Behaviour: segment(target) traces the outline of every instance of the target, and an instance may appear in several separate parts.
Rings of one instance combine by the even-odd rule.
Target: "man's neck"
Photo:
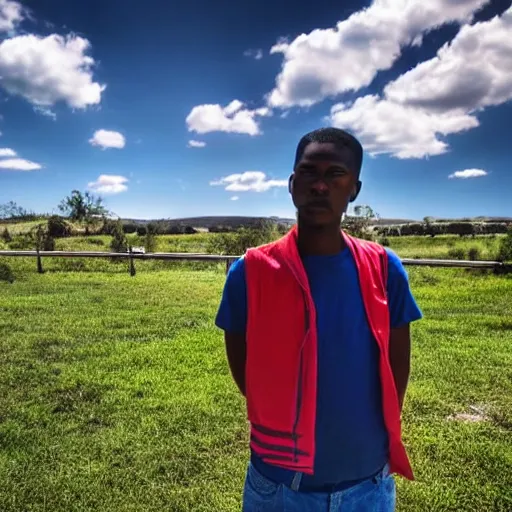
[[[334,225],[318,227],[305,226],[299,222],[298,227],[298,245],[300,256],[321,255],[334,255],[339,253],[345,247],[345,243],[341,233],[339,225]]]

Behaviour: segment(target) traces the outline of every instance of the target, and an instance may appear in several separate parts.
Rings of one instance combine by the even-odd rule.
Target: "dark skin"
[[[290,192],[295,206],[298,212],[298,247],[301,255],[333,255],[338,253],[345,247],[340,232],[341,219],[350,202],[356,199],[361,188],[356,161],[353,154],[349,148],[340,149],[331,143],[321,143],[311,142],[305,149],[290,178]],[[410,352],[411,346],[409,324],[390,330],[389,358],[397,390],[400,410],[402,410],[410,373]],[[242,394],[246,396],[245,383],[246,339],[245,334],[225,332],[225,337],[227,356],[232,375]]]

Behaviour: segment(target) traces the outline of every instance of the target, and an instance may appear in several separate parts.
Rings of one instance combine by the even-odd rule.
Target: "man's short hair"
[[[324,143],[331,143],[341,149],[349,148],[353,154],[356,167],[355,171],[358,177],[361,170],[363,158],[363,149],[359,141],[351,134],[344,130],[336,128],[320,128],[309,133],[303,136],[299,142],[296,152],[294,167],[295,168],[301,159],[306,148],[311,142]]]

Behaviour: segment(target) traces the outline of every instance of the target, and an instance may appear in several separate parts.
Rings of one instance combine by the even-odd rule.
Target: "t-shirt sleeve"
[[[396,328],[405,325],[422,318],[422,313],[417,304],[410,289],[408,275],[400,259],[393,251],[386,249],[388,256],[388,281],[387,286],[391,327]]]
[[[244,259],[242,257],[232,264],[228,273],[224,288],[220,305],[216,317],[215,324],[221,329],[225,331],[240,334],[245,334],[247,321],[247,296]]]

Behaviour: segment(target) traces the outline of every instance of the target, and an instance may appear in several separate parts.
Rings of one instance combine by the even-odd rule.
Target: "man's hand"
[[[394,378],[399,400],[400,411],[402,411],[404,400],[408,383],[410,370],[411,343],[410,332],[410,325],[407,324],[398,328],[391,329],[389,348],[389,353],[390,363]]]
[[[240,391],[244,396],[246,395],[245,382],[246,352],[246,339],[245,334],[240,334],[225,332],[225,342],[228,361],[233,378]]]

